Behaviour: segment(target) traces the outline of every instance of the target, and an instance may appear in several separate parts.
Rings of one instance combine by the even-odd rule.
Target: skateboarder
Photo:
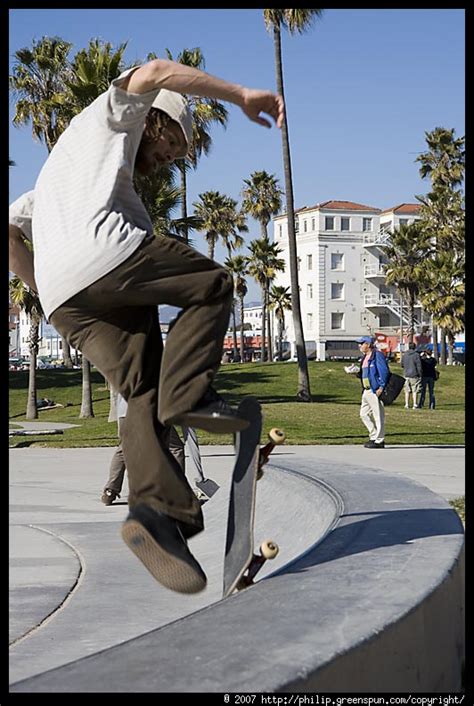
[[[107,90],[71,121],[48,157],[35,185],[33,218],[34,276],[45,315],[73,347],[82,351],[129,403],[122,438],[129,474],[129,513],[122,530],[123,539],[158,581],[173,590],[190,593],[204,589],[207,577],[189,550],[186,540],[204,529],[201,506],[165,444],[166,425],[184,425],[226,433],[238,431],[246,425],[210,386],[219,366],[232,300],[232,279],[224,268],[176,240],[153,236],[151,220],[133,187],[133,171],[144,174],[187,154],[192,137],[191,114],[184,93],[233,102],[253,121],[270,128],[268,115],[281,127],[283,120],[283,99],[270,91],[251,89],[227,82],[190,67],[160,58],[122,73]],[[164,354],[157,316],[158,304],[175,305],[183,309],[169,336]]]

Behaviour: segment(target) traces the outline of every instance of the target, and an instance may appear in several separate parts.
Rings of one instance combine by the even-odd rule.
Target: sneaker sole
[[[161,547],[143,525],[135,520],[129,520],[122,526],[122,537],[126,544],[159,583],[174,591],[189,594],[200,592],[205,588],[207,583],[206,578],[195,570],[187,563],[169,553]]]
[[[183,415],[178,422],[172,421],[171,424],[175,424],[198,428],[213,433],[234,433],[239,432],[245,429],[249,426],[249,421],[245,419],[237,417],[221,415],[212,416],[198,413],[199,412],[190,412]]]

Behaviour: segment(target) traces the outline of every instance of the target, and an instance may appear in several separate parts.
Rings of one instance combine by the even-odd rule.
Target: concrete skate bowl
[[[313,478],[333,509],[325,534],[306,546],[299,555],[269,572],[256,586],[136,638],[58,668],[12,684],[11,692],[218,692],[427,692],[460,691],[464,644],[464,538],[462,524],[447,502],[421,485],[397,476],[348,464],[343,466],[315,460],[287,459],[274,466],[275,476],[299,479],[308,496],[309,479]]]

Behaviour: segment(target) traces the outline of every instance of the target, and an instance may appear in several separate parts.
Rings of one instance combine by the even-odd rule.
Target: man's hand
[[[268,114],[273,118],[278,128],[282,128],[284,115],[284,102],[282,96],[275,94],[270,91],[252,89],[244,88],[243,102],[240,104],[242,109],[249,119],[263,126],[270,128],[272,124],[265,118],[260,116],[261,112]]]
[[[382,386],[381,388],[380,386],[376,391],[376,393],[375,393],[379,398],[383,391],[383,390]]]

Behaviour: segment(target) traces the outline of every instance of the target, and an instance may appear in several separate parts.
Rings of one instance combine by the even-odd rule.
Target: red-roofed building
[[[309,207],[305,206],[295,211],[295,226],[297,237],[300,297],[303,328],[307,348],[317,351],[317,359],[323,360],[329,357],[351,357],[359,355],[355,339],[363,334],[380,332],[387,335],[399,335],[401,319],[405,327],[408,323],[408,311],[402,309],[402,320],[400,314],[400,298],[398,292],[385,284],[384,265],[386,261],[384,249],[391,231],[401,225],[408,225],[419,217],[420,204],[404,203],[383,210],[377,207],[346,200],[331,199]],[[286,213],[274,218],[274,239],[282,251],[280,256],[288,262],[284,273],[278,273],[274,283],[279,286],[290,287],[288,238]],[[291,343],[293,355],[295,347],[292,316],[290,311],[285,318],[286,338]],[[425,328],[428,323],[420,308],[417,312],[419,329]]]

